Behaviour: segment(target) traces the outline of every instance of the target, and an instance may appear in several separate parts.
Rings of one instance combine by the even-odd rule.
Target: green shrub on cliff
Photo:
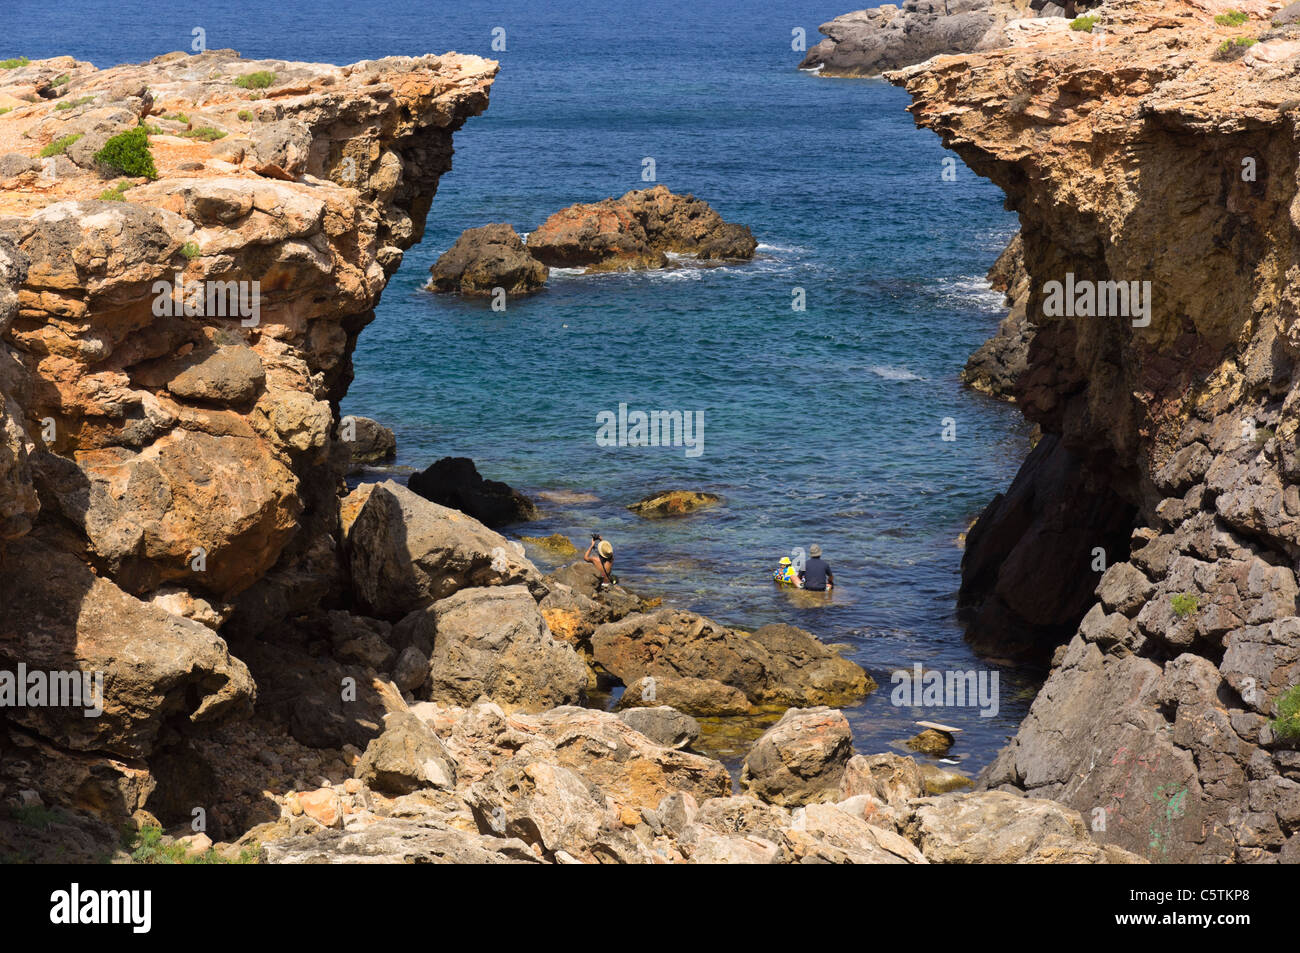
[[[227,133],[212,127],[203,127],[196,129],[183,131],[178,134],[185,138],[199,139],[203,141],[210,142],[225,137]]]
[[[1077,17],[1071,21],[1069,25],[1071,30],[1085,32],[1091,32],[1099,19],[1098,15],[1087,14]]]
[[[157,179],[158,175],[148,141],[148,131],[144,128],[138,126],[128,131],[111,137],[94,156],[95,161],[130,176],[142,176],[152,179]]]
[[[132,183],[122,179],[113,187],[105,190],[99,195],[99,199],[105,201],[124,201],[124,192],[132,187]]]
[[[234,80],[236,86],[247,89],[264,89],[271,86],[276,81],[276,73],[268,71],[257,71],[239,77]]]
[[[1277,717],[1270,722],[1269,726],[1278,740],[1289,742],[1295,742],[1300,741],[1300,684],[1297,684],[1279,698],[1277,704]]]
[[[1215,16],[1214,20],[1216,24],[1227,26],[1238,26],[1244,23],[1248,20],[1248,15],[1244,12],[1236,10],[1230,10],[1226,12]]]
[[[1185,618],[1191,615],[1197,611],[1199,604],[1198,598],[1195,594],[1185,593],[1181,593],[1171,597],[1171,606],[1176,615],[1180,618]]]
[[[43,158],[47,158],[64,153],[66,149],[82,138],[83,134],[78,133],[56,139],[52,142],[40,150],[39,157]]]
[[[10,59],[0,60],[0,69],[13,69],[25,66],[30,63],[30,59],[24,56]]]

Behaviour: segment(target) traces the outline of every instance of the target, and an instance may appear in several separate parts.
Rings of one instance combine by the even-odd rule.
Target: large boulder
[[[537,519],[539,514],[536,505],[526,497],[503,482],[483,479],[471,459],[446,457],[437,461],[423,471],[411,475],[407,486],[415,493],[438,504],[460,510],[492,528],[512,523]]]
[[[369,744],[357,765],[354,777],[373,789],[393,795],[404,795],[425,787],[452,788],[456,781],[456,763],[437,737],[420,718],[410,712],[396,712],[387,717],[383,733]]]
[[[433,646],[430,662],[429,696],[433,701],[464,706],[486,697],[508,710],[538,711],[581,701],[588,679],[588,669],[570,645],[554,640],[532,596],[524,585],[464,589],[430,606],[417,621]]]
[[[17,673],[19,664],[49,682],[48,695],[39,702],[30,694],[25,705],[10,697],[4,704],[7,717],[65,748],[91,752],[107,752],[121,759],[142,759],[152,752],[167,723],[210,723],[250,711],[257,690],[245,664],[231,655],[224,641],[208,627],[134,598],[106,579],[97,577],[78,559],[29,536],[5,544],[5,596],[0,602],[0,672]],[[53,691],[76,688],[77,695],[70,705],[51,705]],[[86,713],[102,704],[102,712],[93,718]],[[0,684],[0,692],[16,690],[17,686]]]
[[[528,236],[528,250],[541,261],[553,267],[586,267],[589,271],[630,270],[667,267],[670,253],[692,255],[703,260],[749,260],[758,246],[748,227],[725,222],[712,208],[692,195],[675,195],[662,185],[646,190],[634,190],[617,199],[608,199],[592,204],[576,204],[554,214]]]
[[[657,743],[675,749],[687,747],[700,735],[700,725],[695,719],[666,705],[650,707],[629,707],[618,713],[620,720]]]
[[[381,618],[396,619],[468,587],[523,584],[539,596],[546,592],[539,571],[504,538],[462,512],[433,503],[392,481],[356,489],[343,503],[345,522],[350,508],[356,514],[346,526],[345,552],[352,579],[353,592],[362,609]]]
[[[837,799],[846,766],[852,754],[852,732],[842,712],[824,707],[807,709],[789,709],[779,722],[763,734],[745,759],[740,776],[740,787],[767,802],[785,806],[795,806]]]
[[[392,430],[370,418],[354,415],[350,415],[341,419],[338,431],[338,439],[348,448],[351,464],[356,467],[372,464],[389,462],[396,458],[396,438]]]
[[[840,656],[809,633],[788,625],[767,625],[752,633],[729,629],[696,614],[680,610],[666,609],[651,613],[637,613],[599,627],[591,636],[594,658],[604,668],[628,685],[644,677],[711,679],[742,690],[751,704],[788,706],[851,703],[876,688],[875,682],[856,664]],[[678,698],[671,703],[690,714],[697,714]]]
[[[752,714],[754,708],[743,691],[714,679],[686,678],[675,678],[663,676],[644,676],[626,687],[616,706],[620,711],[662,705],[703,717],[716,717]]]
[[[931,863],[1143,863],[1142,859],[1117,847],[1100,845],[1092,840],[1079,813],[1051,800],[1022,797],[1002,792],[981,792],[915,800],[908,834]]]
[[[611,713],[571,707],[565,707],[546,712],[527,722],[530,728],[553,744],[553,751],[546,755],[547,760],[568,767],[599,788],[621,806],[652,809],[666,796],[676,791],[686,791],[701,801],[728,793],[732,783],[722,763],[700,755],[677,750],[645,735]]]
[[[530,254],[513,227],[507,224],[491,224],[464,231],[450,248],[440,256],[431,269],[430,289],[442,292],[457,292],[464,295],[492,295],[495,288],[503,288],[507,295],[514,296],[532,293],[543,288],[549,275],[549,268]]]

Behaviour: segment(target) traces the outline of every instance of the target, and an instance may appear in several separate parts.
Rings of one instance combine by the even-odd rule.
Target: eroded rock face
[[[589,204],[576,204],[554,214],[528,236],[527,247],[532,256],[551,267],[584,267],[589,271],[619,271],[667,267],[670,253],[689,255],[705,261],[749,260],[758,245],[747,226],[725,222],[709,205],[691,195],[675,195],[662,185],[645,190],[632,190],[622,197]]]
[[[871,76],[921,62],[939,54],[968,52],[995,48],[1008,42],[1005,27],[1009,20],[1033,15],[1029,3],[1012,0],[955,0],[941,4],[926,0],[907,0],[901,5],[885,4],[880,7],[848,13],[820,26],[819,30],[826,38],[811,48],[800,65],[799,69],[819,69],[824,76]]]
[[[1033,333],[1033,326],[1028,319],[1027,308],[1030,285],[1029,277],[1024,267],[1022,238],[1018,232],[1010,241],[987,275],[992,290],[1005,292],[1008,313],[999,324],[995,334],[971,354],[961,374],[962,381],[977,391],[1005,400],[1014,401],[1020,377],[1028,369],[1028,352]]]
[[[502,288],[509,297],[533,293],[544,287],[549,275],[549,268],[531,254],[512,226],[505,224],[490,224],[477,228],[466,229],[447,251],[443,253],[431,268],[430,288],[435,291],[452,292],[473,296],[492,295],[495,288]]]
[[[230,50],[102,69],[64,57],[33,62],[0,75],[0,171],[0,559],[21,598],[2,605],[4,661],[105,670],[105,717],[78,721],[47,710],[13,716],[69,754],[34,780],[56,803],[92,803],[97,814],[120,816],[141,807],[153,784],[143,760],[133,760],[130,775],[91,762],[106,755],[157,761],[160,727],[212,722],[250,707],[255,689],[246,667],[228,651],[224,635],[253,636],[342,593],[337,485],[348,456],[333,435],[351,372],[351,352],[403,250],[418,240],[440,175],[450,167],[452,133],[484,107],[497,64],[471,56],[394,58],[346,66],[243,60]],[[101,170],[93,155],[110,136],[145,124],[157,178]],[[271,87],[255,94],[234,81],[259,69],[275,74]],[[361,666],[376,663],[375,646],[358,643],[342,654]],[[69,140],[48,171],[35,156],[46,144]]]
[[[1163,861],[1268,862],[1296,851],[1294,751],[1274,738],[1267,725],[1281,691],[1300,680],[1295,561],[1300,552],[1296,435],[1300,420],[1300,333],[1297,329],[1295,121],[1288,104],[1295,27],[1267,28],[1264,6],[1238,27],[1214,23],[1213,12],[1194,4],[1117,0],[1093,9],[1107,42],[1100,47],[1071,30],[1040,30],[995,53],[937,59],[890,76],[913,95],[916,121],[938,132],[975,170],[1001,185],[1020,217],[1034,336],[1016,395],[1025,413],[1097,482],[1134,512],[1128,552],[1109,553],[1096,593],[1015,739],[983,776],[982,783],[1054,798],[1082,812],[1097,838]],[[1137,281],[1138,306],[1076,318],[1046,306],[1052,281]],[[1040,529],[1039,563],[1090,576],[1093,565],[1076,561],[1086,541],[1067,533],[1055,547]],[[1235,63],[1217,57],[1217,48],[1236,35],[1262,39]],[[1095,512],[1096,498],[1083,497],[1083,512]]]

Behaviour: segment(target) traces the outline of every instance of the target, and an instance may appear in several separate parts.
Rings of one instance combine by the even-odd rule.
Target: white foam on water
[[[880,365],[868,367],[868,370],[880,377],[888,380],[905,381],[924,380],[920,376],[904,368]]]

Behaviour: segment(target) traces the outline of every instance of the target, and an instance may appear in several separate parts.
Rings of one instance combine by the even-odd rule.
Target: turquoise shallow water
[[[458,49],[502,60],[490,109],[459,133],[453,171],[443,178],[423,244],[409,252],[358,347],[355,382],[343,409],[382,420],[397,432],[402,466],[422,467],[443,455],[471,455],[483,473],[541,498],[546,518],[516,532],[567,534],[580,544],[595,530],[615,543],[622,581],[728,623],[750,627],[785,620],[840,643],[882,684],[882,691],[848,713],[860,752],[884,751],[925,717],[966,728],[954,753],[973,772],[989,760],[1022,718],[1035,685],[1030,674],[1002,669],[998,717],[982,719],[974,709],[913,710],[890,705],[889,673],[896,668],[986,669],[964,644],[953,612],[961,553],[955,541],[989,498],[1008,484],[1027,448],[1027,431],[1014,409],[963,390],[956,377],[969,352],[993,331],[1001,307],[981,277],[1016,226],[998,191],[959,165],[956,183],[942,180],[944,152],[934,135],[914,129],[903,93],[878,80],[835,81],[796,72],[790,35],[846,11],[847,5],[793,1],[776,10],[719,0],[653,4],[392,2],[379,9],[333,0],[252,7],[175,2],[164,19],[73,2],[9,18],[6,55],[72,54],[104,66],[188,47],[192,25],[206,28],[209,47],[235,47],[246,55],[346,62],[388,54]],[[727,219],[748,224],[761,244],[752,264],[637,275],[553,275],[549,290],[494,314],[485,304],[422,291],[430,265],[464,228],[505,220],[525,233],[562,206],[639,189],[644,157],[655,159],[657,181],[708,200]],[[691,459],[679,448],[597,447],[595,415],[622,402],[634,409],[704,412],[704,453]],[[840,586],[830,605],[809,605],[769,584],[778,557],[814,541],[824,546]],[[672,486],[724,495],[726,506],[678,521],[647,523],[623,509],[643,494]],[[505,28],[507,50],[492,53],[492,29]],[[957,441],[940,440],[944,417],[956,421]],[[795,287],[807,293],[807,312],[790,310]]]

